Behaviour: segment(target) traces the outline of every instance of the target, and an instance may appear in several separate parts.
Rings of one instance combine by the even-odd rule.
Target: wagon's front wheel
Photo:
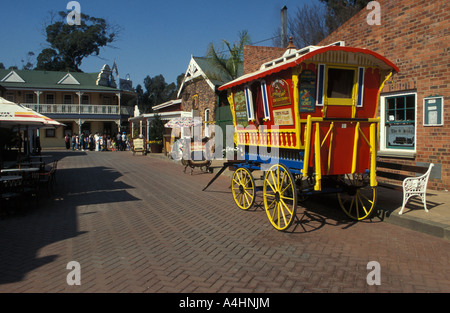
[[[342,210],[352,219],[359,221],[371,217],[375,211],[375,208],[377,196],[377,188],[370,186],[366,178],[360,175],[355,175],[351,176],[347,175],[343,180],[344,184],[344,191],[338,195],[338,200]]]
[[[285,230],[290,227],[290,226],[294,220],[296,214],[297,198],[297,192],[294,178],[290,171],[283,164],[275,164],[266,172],[263,187],[263,194],[265,209],[270,222],[278,230]]]
[[[244,210],[248,209],[254,204],[255,198],[255,191],[256,193],[255,183],[253,177],[251,173],[248,169],[244,168],[238,168],[234,173],[232,179],[232,183],[231,185],[233,197],[238,207]]]

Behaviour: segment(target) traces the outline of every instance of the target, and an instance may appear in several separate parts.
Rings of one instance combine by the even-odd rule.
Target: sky
[[[191,56],[204,56],[211,42],[221,51],[223,38],[232,43],[238,42],[239,31],[248,30],[253,45],[272,46],[272,40],[266,40],[273,37],[276,30],[280,25],[280,13],[283,6],[287,7],[288,17],[293,16],[298,8],[305,3],[317,2],[317,0],[162,0],[126,0],[78,0],[83,14],[105,19],[110,23],[120,27],[119,39],[110,47],[102,48],[99,57],[91,56],[83,60],[81,70],[85,72],[99,72],[104,64],[112,65],[116,60],[120,78],[130,77],[134,86],[141,84],[146,76],[152,77],[162,74],[167,83],[176,82],[177,76],[186,72]],[[1,43],[0,48],[0,60],[6,68],[12,65],[22,69],[22,60],[26,60],[28,51],[35,52],[35,57],[30,60],[36,64],[36,58],[42,49],[47,48],[44,24],[49,21],[51,12],[67,11],[68,0],[17,0],[2,2],[2,25],[0,32]]]

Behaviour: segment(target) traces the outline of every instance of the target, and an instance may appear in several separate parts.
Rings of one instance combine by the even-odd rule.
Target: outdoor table
[[[2,174],[7,173],[20,173],[31,172],[35,172],[39,171],[39,168],[33,167],[29,167],[31,168],[24,167],[26,168],[18,168],[2,169],[1,172]]]

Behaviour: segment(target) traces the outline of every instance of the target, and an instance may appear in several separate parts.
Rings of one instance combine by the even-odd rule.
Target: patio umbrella
[[[18,129],[19,135],[22,128],[23,127],[28,129],[28,127],[43,128],[62,126],[62,124],[35,111],[25,107],[19,104],[12,102],[0,97],[0,127],[5,128],[9,128],[11,129],[17,127]],[[20,168],[21,148],[21,142],[19,146],[19,166]],[[21,136],[19,136],[20,140],[21,141]]]
[[[0,127],[10,128],[23,125],[30,126],[43,126],[46,124],[46,120],[38,113],[19,104],[12,102],[0,97]]]
[[[202,122],[201,118],[185,117],[181,117],[177,118],[174,118],[170,120],[164,126],[167,128],[172,128],[181,127],[179,128],[196,126],[202,125]]]
[[[39,125],[38,128],[46,128],[53,127],[66,126],[66,125],[55,120],[37,112],[36,112],[29,108],[23,107],[27,110],[32,114],[34,114],[34,115],[42,118],[43,120],[43,125]]]

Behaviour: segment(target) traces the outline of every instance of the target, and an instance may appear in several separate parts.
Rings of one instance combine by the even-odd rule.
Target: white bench
[[[409,199],[414,196],[419,196],[423,202],[425,211],[428,212],[426,205],[426,190],[430,174],[434,165],[432,162],[428,167],[408,165],[379,161],[377,163],[377,176],[386,178],[390,180],[389,182],[378,182],[378,185],[383,187],[403,191],[403,200],[402,207],[399,213],[401,215]],[[413,177],[412,176],[399,173],[399,171],[419,174],[423,175]],[[383,169],[394,170],[398,172],[384,171]],[[391,182],[402,182],[402,186]]]
[[[402,185],[403,187],[403,201],[402,208],[399,212],[399,216],[402,214],[406,204],[409,199],[414,196],[419,196],[422,200],[424,207],[425,211],[428,212],[426,205],[426,191],[429,177],[432,169],[435,164],[431,163],[426,173],[421,176],[417,177],[411,177],[405,178]]]

